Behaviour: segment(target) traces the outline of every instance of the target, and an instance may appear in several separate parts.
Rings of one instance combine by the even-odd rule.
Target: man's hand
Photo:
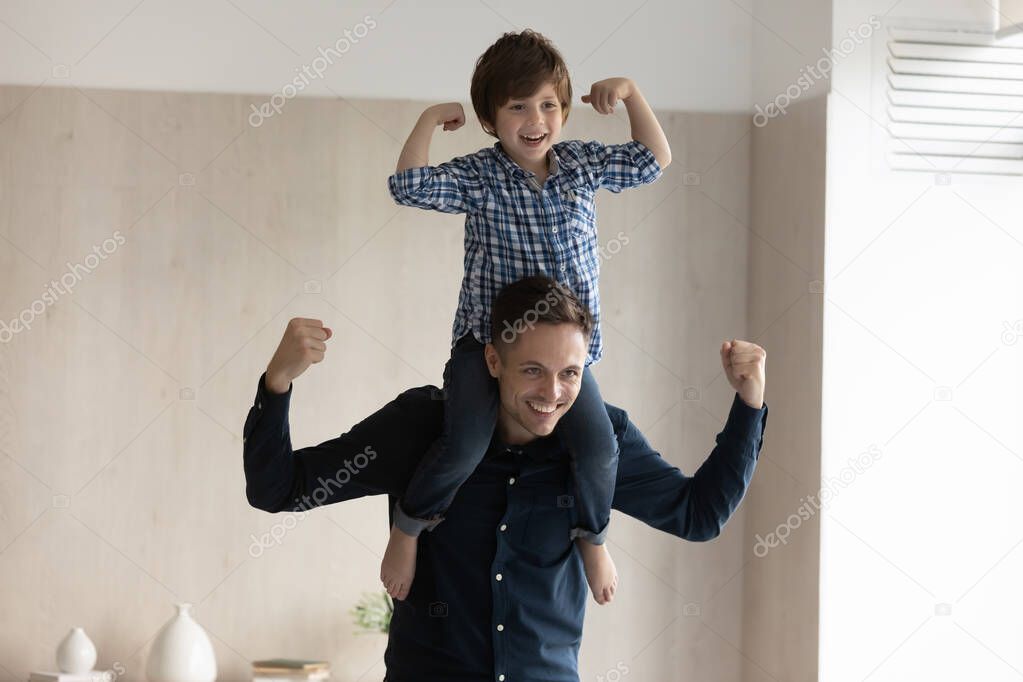
[[[434,121],[435,126],[443,125],[444,131],[453,131],[463,126],[465,122],[465,117],[464,110],[461,104],[457,102],[453,102],[431,106],[423,114]]]
[[[605,114],[613,114],[615,105],[618,100],[626,101],[635,91],[635,83],[629,78],[616,77],[599,81],[591,85],[590,94],[582,96],[582,102],[591,104],[598,113]]]
[[[763,405],[765,381],[766,351],[761,347],[750,342],[734,339],[722,343],[720,350],[722,364],[729,382],[746,404],[755,409],[760,409]]]
[[[279,345],[266,370],[266,389],[272,392],[280,394],[288,392],[292,380],[300,375],[313,363],[317,363],[323,361],[326,348],[325,341],[332,337],[332,329],[324,327],[322,321],[316,319],[292,318],[289,322]]]

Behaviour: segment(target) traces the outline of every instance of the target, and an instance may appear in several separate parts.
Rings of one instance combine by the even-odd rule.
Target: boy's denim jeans
[[[496,424],[500,400],[497,381],[489,373],[484,360],[483,345],[469,333],[459,339],[454,346],[444,371],[444,421],[442,434],[426,453],[394,510],[394,525],[407,534],[417,537],[423,529],[431,530],[442,520],[458,489],[473,472],[489,448]],[[576,518],[570,538],[581,537],[593,544],[601,544],[605,541],[618,463],[618,443],[596,382],[587,367],[583,373],[581,388],[574,404],[558,423],[555,432],[570,455],[575,497],[572,502]]]

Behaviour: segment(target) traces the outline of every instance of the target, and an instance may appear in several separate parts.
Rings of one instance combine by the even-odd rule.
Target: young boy
[[[418,468],[394,510],[394,525],[381,567],[381,579],[392,598],[405,599],[414,578],[418,534],[440,522],[460,486],[483,458],[493,436],[499,403],[496,385],[486,369],[482,348],[491,340],[490,306],[499,289],[521,277],[544,273],[571,288],[593,313],[595,324],[584,371],[555,378],[553,382],[582,382],[576,401],[566,414],[544,367],[525,367],[522,371],[535,378],[539,400],[531,401],[523,426],[535,435],[548,436],[554,415],[562,416],[558,432],[571,457],[575,520],[571,536],[580,552],[591,591],[598,604],[611,602],[618,583],[616,568],[604,545],[617,467],[617,442],[589,365],[602,358],[598,286],[599,257],[593,196],[600,187],[616,192],[656,180],[670,161],[670,150],[663,131],[635,83],[623,77],[596,82],[582,99],[601,114],[612,114],[617,101],[623,100],[631,123],[633,142],[609,147],[597,142],[558,141],[573,100],[567,67],[555,47],[540,34],[527,30],[505,34],[478,59],[471,83],[471,99],[482,129],[499,140],[493,146],[433,167],[428,165],[429,144],[436,126],[453,131],[465,124],[463,107],[457,102],[433,106],[424,111],[406,142],[388,186],[396,203],[466,215],[464,273],[453,330],[452,351],[444,372],[444,430]],[[505,329],[501,341],[514,343],[515,329]]]

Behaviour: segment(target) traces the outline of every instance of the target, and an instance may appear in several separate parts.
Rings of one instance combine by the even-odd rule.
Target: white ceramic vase
[[[177,614],[159,631],[147,658],[146,675],[149,682],[214,682],[218,673],[212,645],[205,631],[192,617],[190,613],[191,603],[176,604]]]
[[[57,647],[56,660],[59,671],[66,673],[83,673],[91,671],[97,659],[97,652],[93,643],[81,627],[74,627]]]

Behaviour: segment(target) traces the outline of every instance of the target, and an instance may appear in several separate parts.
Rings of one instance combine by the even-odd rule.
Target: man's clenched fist
[[[722,343],[720,350],[722,364],[729,382],[745,403],[756,409],[760,409],[763,405],[765,381],[766,352],[762,347],[750,342],[734,339]]]
[[[279,394],[288,392],[292,380],[300,375],[313,363],[318,363],[324,359],[326,348],[325,342],[333,335],[331,329],[324,327],[322,320],[303,318],[292,318],[289,322],[279,345],[266,369],[266,389]]]

